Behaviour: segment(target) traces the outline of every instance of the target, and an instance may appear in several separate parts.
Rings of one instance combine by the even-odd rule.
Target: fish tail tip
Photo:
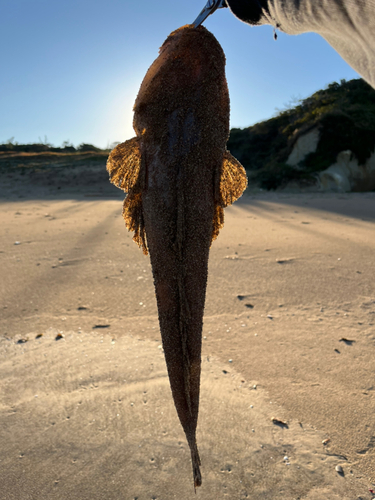
[[[201,463],[198,450],[196,446],[196,444],[194,448],[192,451],[192,465],[193,469],[194,487],[195,491],[197,489],[196,488],[201,486],[202,482],[201,472],[200,471],[200,467]]]
[[[202,479],[200,470],[198,465],[195,467],[193,467],[194,483],[194,488],[196,492],[196,488],[201,486],[202,484]]]

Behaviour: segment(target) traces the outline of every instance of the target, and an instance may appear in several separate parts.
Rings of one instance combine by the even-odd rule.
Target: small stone
[[[274,424],[279,426],[282,427],[288,428],[288,426],[287,422],[281,420],[275,417],[271,417],[271,420]]]
[[[343,474],[343,472],[344,472],[342,467],[339,465],[338,464],[335,468],[336,472],[340,473],[338,474]]]
[[[27,337],[23,338],[22,338],[17,341],[18,344],[22,344],[28,342],[29,338]]]
[[[19,241],[17,241],[13,244],[15,245],[19,245],[22,243]]]
[[[323,445],[327,445],[330,441],[330,438],[326,438],[328,439],[324,439],[322,442]]]
[[[234,361],[231,359],[229,359],[228,362],[231,363]]]

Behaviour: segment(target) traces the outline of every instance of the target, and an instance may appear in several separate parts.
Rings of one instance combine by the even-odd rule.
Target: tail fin
[[[193,472],[194,488],[196,491],[196,488],[201,486],[202,482],[202,479],[200,469],[201,462],[196,442],[195,440],[193,444],[189,442],[190,449],[191,451],[191,456]]]

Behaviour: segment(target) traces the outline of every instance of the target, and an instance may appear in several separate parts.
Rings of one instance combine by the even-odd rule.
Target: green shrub
[[[343,80],[339,83],[333,82],[326,88],[301,101],[294,107],[283,111],[271,119],[241,130],[237,128],[231,130],[227,147],[252,175],[252,179],[265,189],[274,189],[291,180],[311,179],[313,174],[325,169],[336,161],[337,154],[341,151],[351,149],[360,164],[364,164],[375,149],[375,90],[361,79],[347,81]],[[320,131],[320,140],[316,151],[307,156],[304,162],[295,168],[286,165],[286,161],[299,137],[316,126]]]

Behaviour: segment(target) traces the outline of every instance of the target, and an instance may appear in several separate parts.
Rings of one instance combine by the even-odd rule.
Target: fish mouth
[[[188,24],[181,27],[170,33],[170,34],[159,49],[159,54],[165,54],[163,53],[175,50],[178,51],[178,46],[180,42],[183,42],[184,37],[189,37],[189,41],[187,45],[194,44],[196,40],[208,39],[222,50],[217,41],[214,37],[211,32],[207,30],[204,26],[197,26],[196,28],[194,24]],[[199,50],[199,44],[195,47]]]
[[[192,24],[188,24],[181,27],[171,33],[167,38],[162,45],[159,50],[159,54],[161,54],[170,49],[175,45],[176,45],[181,38],[189,31],[193,31],[194,30],[194,26]]]

